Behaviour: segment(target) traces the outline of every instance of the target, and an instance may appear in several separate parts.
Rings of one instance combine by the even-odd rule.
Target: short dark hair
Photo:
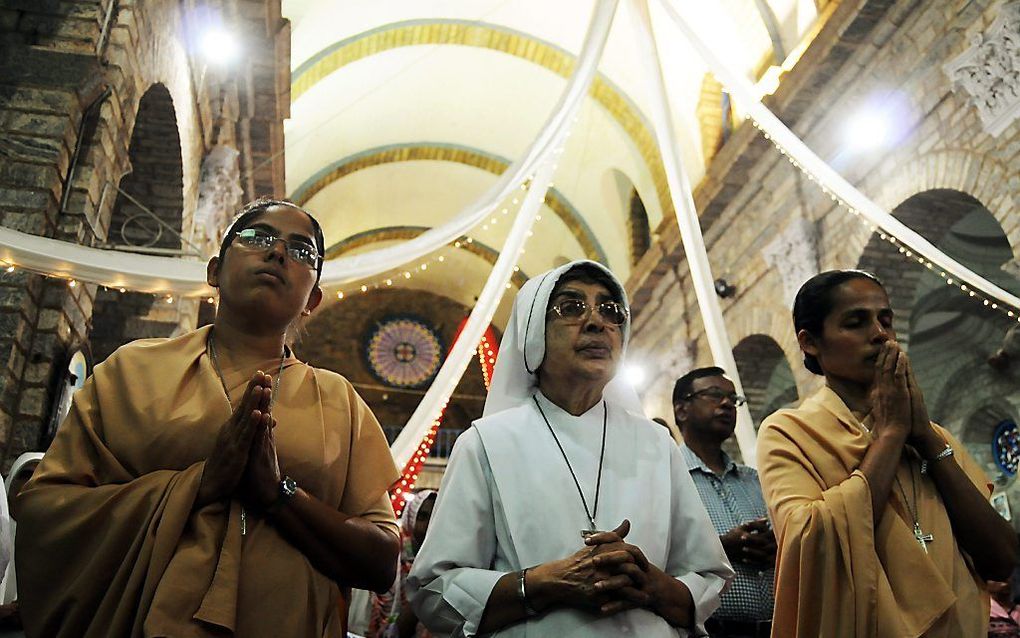
[[[880,280],[874,275],[866,271],[853,269],[825,271],[810,278],[800,288],[795,299],[792,313],[795,333],[805,330],[816,337],[822,335],[825,320],[833,309],[834,302],[832,293],[835,288],[853,279],[869,279],[884,289]],[[815,356],[804,353],[804,364],[807,369],[818,376],[824,373]]]
[[[319,256],[316,268],[316,285],[321,277],[325,255],[324,236],[318,220],[307,210],[288,200],[265,197],[261,197],[243,206],[229,226],[221,242],[218,256],[220,265],[223,261],[227,250],[239,232],[251,226],[270,208],[276,206],[282,206],[296,209],[306,214],[312,223],[315,243]]]
[[[690,393],[695,380],[701,378],[713,376],[726,376],[725,370],[716,366],[712,366],[694,369],[688,372],[675,381],[672,396],[672,403],[674,407]]]
[[[623,303],[622,291],[618,283],[604,271],[590,264],[582,263],[574,266],[559,277],[550,295],[550,301],[566,283],[578,281],[584,283],[603,285],[607,289],[614,301],[621,304]]]

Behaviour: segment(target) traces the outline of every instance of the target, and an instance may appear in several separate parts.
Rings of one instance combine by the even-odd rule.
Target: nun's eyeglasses
[[[569,298],[549,307],[549,312],[554,312],[563,319],[572,322],[586,320],[592,309],[584,300]],[[629,309],[616,301],[607,301],[596,304],[595,309],[604,322],[616,326],[620,326],[624,324],[629,316]]]

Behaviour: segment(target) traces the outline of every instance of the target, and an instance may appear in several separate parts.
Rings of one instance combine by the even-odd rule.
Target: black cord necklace
[[[537,396],[533,394],[533,399],[538,410],[555,441],[573,479],[590,525],[588,529],[581,531],[581,536],[586,537],[598,532],[595,520],[598,508],[604,457],[607,431],[607,416],[608,412],[606,403],[603,399],[603,429],[595,498],[593,510],[589,510],[583,491],[562,446],[549,421],[537,400]]]

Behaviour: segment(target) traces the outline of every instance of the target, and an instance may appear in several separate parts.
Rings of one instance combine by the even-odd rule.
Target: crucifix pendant
[[[913,532],[915,539],[920,545],[926,554],[928,553],[927,544],[933,542],[934,538],[932,534],[924,534],[921,529],[919,522],[914,521]]]

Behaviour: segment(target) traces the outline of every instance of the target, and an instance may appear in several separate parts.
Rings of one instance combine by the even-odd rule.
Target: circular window
[[[1008,419],[999,423],[996,427],[992,443],[994,459],[999,468],[1011,477],[1016,475],[1020,461],[1020,431],[1013,420]]]
[[[419,320],[407,318],[394,318],[382,322],[369,337],[367,347],[368,364],[371,370],[379,379],[388,384],[399,387],[417,387],[430,380],[437,372],[440,364],[442,349],[436,332]]]

